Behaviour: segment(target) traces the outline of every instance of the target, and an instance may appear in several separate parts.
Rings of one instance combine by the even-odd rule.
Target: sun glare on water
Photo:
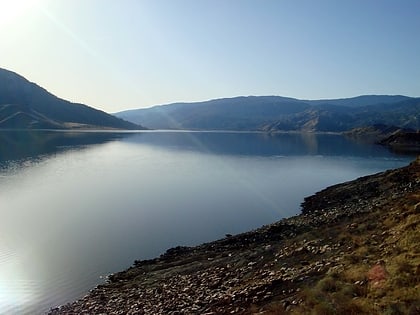
[[[18,314],[15,310],[22,310],[30,305],[33,301],[35,297],[36,283],[27,278],[26,272],[21,262],[14,254],[14,252],[7,249],[0,243],[0,314]]]
[[[36,6],[41,0],[0,0],[0,26],[8,23],[13,21],[17,18],[23,14],[28,10]]]

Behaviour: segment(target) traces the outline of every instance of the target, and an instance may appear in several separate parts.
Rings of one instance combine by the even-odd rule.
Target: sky
[[[420,0],[353,0],[349,1],[329,0],[43,0],[0,0],[0,67],[16,72],[61,98],[85,104],[112,113],[124,110],[182,101],[188,102],[243,95],[277,95],[306,99],[339,98],[368,94],[400,94],[410,96],[420,96]]]

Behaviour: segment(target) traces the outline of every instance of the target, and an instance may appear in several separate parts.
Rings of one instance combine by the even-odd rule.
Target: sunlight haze
[[[420,96],[420,44],[418,32],[420,28],[420,1],[282,1],[214,0],[210,1],[176,0],[172,1],[104,0],[0,0],[0,67],[16,72],[61,98],[86,104],[111,113],[124,110],[180,101],[197,101],[242,95],[279,95],[307,99],[351,97],[363,94],[401,94],[411,96]]]

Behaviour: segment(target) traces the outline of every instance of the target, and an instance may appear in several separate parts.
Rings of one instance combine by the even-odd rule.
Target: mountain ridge
[[[241,131],[269,131],[341,132],[368,125],[377,124],[385,124],[414,129],[420,129],[420,99],[401,95],[362,95],[351,98],[312,100],[302,100],[294,98],[278,96],[243,96],[217,99],[199,102],[163,104],[143,109],[134,109],[120,112],[115,114],[116,116],[145,126],[154,129],[183,129],[214,130],[221,129]]]
[[[54,95],[35,83],[31,82],[22,76],[14,72],[0,68],[0,129],[63,129],[86,128],[90,129],[94,128],[119,129],[144,129],[143,127],[133,123],[125,121],[102,111],[83,104],[70,102]]]

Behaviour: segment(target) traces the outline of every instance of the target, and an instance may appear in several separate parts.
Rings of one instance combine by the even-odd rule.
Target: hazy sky
[[[401,94],[420,97],[420,0],[330,0],[252,0],[19,0],[0,0],[0,67],[14,71],[37,83],[59,97],[86,104],[110,112],[178,101],[194,101],[242,95],[277,95],[310,99],[347,97],[365,94]]]

